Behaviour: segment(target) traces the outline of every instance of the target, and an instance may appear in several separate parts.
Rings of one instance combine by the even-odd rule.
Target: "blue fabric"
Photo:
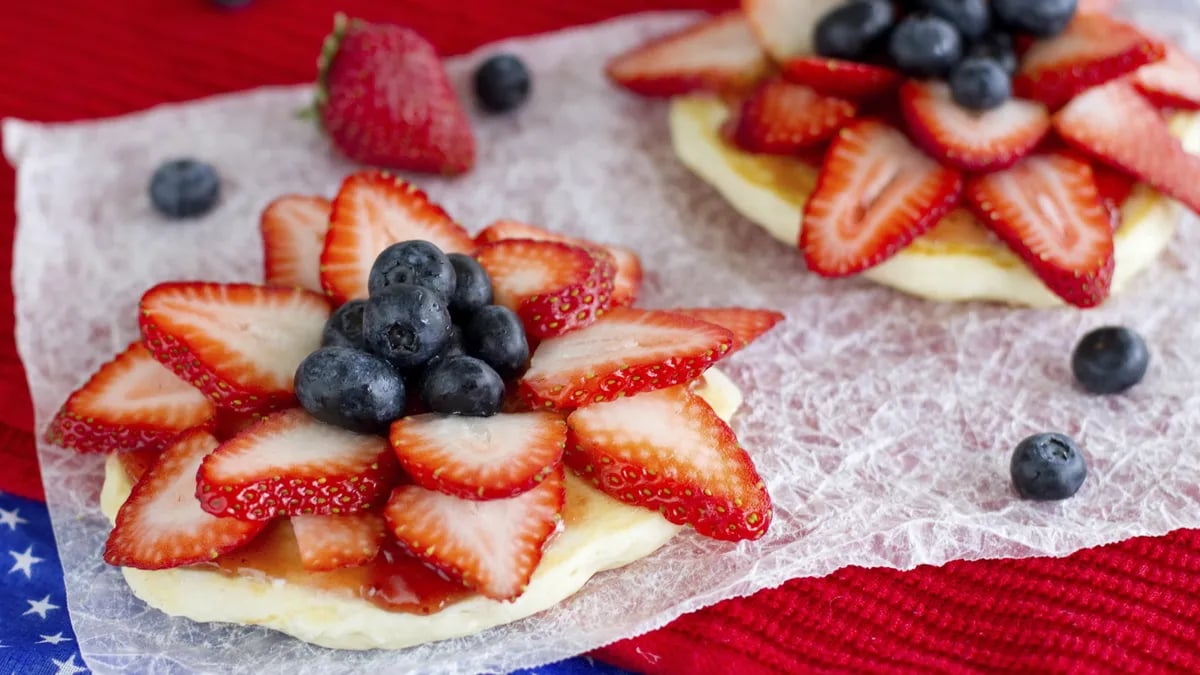
[[[83,665],[67,612],[61,565],[54,542],[47,509],[44,504],[20,498],[0,492],[0,675],[73,675],[91,672]],[[585,657],[580,657],[541,667],[522,671],[518,675],[620,675],[626,672]]]

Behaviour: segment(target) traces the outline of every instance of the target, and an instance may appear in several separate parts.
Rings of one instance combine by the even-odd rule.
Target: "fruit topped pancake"
[[[1063,304],[1095,307],[1153,262],[1171,240],[1179,206],[1200,211],[1200,159],[1188,153],[1200,147],[1200,128],[1192,111],[1200,108],[1200,67],[1176,47],[1108,14],[1110,3],[1018,0],[919,1],[899,7],[884,0],[831,1],[745,0],[741,10],[724,13],[616,57],[607,67],[611,80],[643,96],[671,97],[670,128],[677,156],[741,213],[787,245],[797,246],[812,273],[832,278],[859,275],[919,296],[944,300],[983,299],[1039,306]]]

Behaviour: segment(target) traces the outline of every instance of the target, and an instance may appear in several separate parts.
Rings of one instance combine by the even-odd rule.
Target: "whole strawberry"
[[[327,38],[320,56],[315,108],[322,125],[336,146],[352,160],[386,168],[456,175],[471,168],[475,156],[474,138],[468,120],[433,46],[410,28],[388,24],[372,24],[338,15],[333,33]]]

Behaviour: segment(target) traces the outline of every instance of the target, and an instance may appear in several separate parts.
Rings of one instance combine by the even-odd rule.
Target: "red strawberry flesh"
[[[111,361],[105,364],[78,390],[70,396],[51,423],[46,433],[47,441],[84,453],[131,452],[141,450],[160,450],[168,445],[183,431],[196,427],[210,428],[215,412],[215,406],[203,393],[178,377],[157,361],[140,342],[135,342]]]
[[[471,417],[430,414],[404,418],[393,423],[390,436],[391,444],[402,467],[415,483],[423,487],[461,498],[485,500],[512,497],[531,489],[544,479],[560,462],[566,439],[566,424],[560,415],[547,412],[529,412],[514,414],[500,414],[489,417]]]
[[[897,70],[870,64],[811,56],[800,56],[783,63],[781,72],[784,78],[797,84],[805,85],[822,95],[854,100],[872,98],[889,94],[895,91],[905,79]]]
[[[1188,55],[1177,47],[1168,45],[1164,59],[1139,68],[1131,77],[1132,82],[1143,95],[1157,106],[1191,110],[1200,109],[1200,65]]]
[[[568,417],[570,435],[565,460],[569,467],[600,490],[624,502],[659,511],[671,522],[691,525],[702,535],[724,540],[759,539],[767,530],[773,513],[770,498],[748,454],[740,446],[734,433],[706,402],[683,385],[581,408]]]
[[[321,423],[302,410],[296,409],[274,414],[222,444],[202,465],[194,491],[207,512],[249,520],[265,520],[280,516],[349,514],[371,509],[382,502],[399,477],[399,468],[386,440],[375,436],[359,434]]]
[[[647,96],[672,96],[699,90],[725,91],[742,87],[755,81],[767,69],[767,60],[740,12],[730,11],[702,21],[680,31],[664,36],[616,57],[607,64],[606,73],[613,82],[633,92]]]
[[[856,105],[846,100],[822,95],[807,86],[780,79],[771,79],[759,86],[744,102],[736,118],[733,139],[736,145],[751,153],[791,155],[826,142],[857,113]]]
[[[843,129],[833,143],[819,174],[818,182],[805,207],[799,244],[809,268],[821,276],[836,277],[853,275],[883,262],[933,227],[956,203],[961,191],[961,177],[957,172],[942,166],[917,149],[897,130],[877,120],[860,120]]]
[[[943,82],[910,80],[901,87],[899,99],[902,112],[911,136],[921,148],[944,164],[963,171],[984,172],[1006,168],[1033,151],[1051,128],[1050,113],[1043,104],[1021,99],[1011,99],[995,109],[978,113],[962,107],[952,98],[949,86]]]
[[[1082,307],[1097,306],[1107,297],[1114,266],[1114,248],[1110,220],[1100,198],[1090,167],[1086,163],[1064,155],[1031,156],[1008,170],[970,179],[966,191],[966,200],[979,219],[1009,245],[1053,292],[1069,303]]]
[[[300,362],[320,345],[322,330],[330,312],[326,299],[310,291],[277,287],[201,282],[169,282],[151,288],[141,299],[139,320],[145,344],[154,357],[215,401],[221,407],[247,412],[277,409],[294,404],[293,377]]]
[[[371,267],[380,253],[391,244],[411,240],[425,240],[437,246],[445,253],[469,253],[475,245],[464,229],[439,206],[429,201],[424,192],[389,173],[376,171],[363,171],[347,176],[333,202],[329,229],[320,261],[321,282],[325,290],[338,305],[348,300],[368,297],[367,282]]]
[[[385,508],[385,516],[396,539],[411,553],[448,576],[492,599],[511,600],[522,594],[541,558],[544,545],[559,526],[565,497],[563,472],[561,466],[534,488],[516,497],[485,501],[464,500],[414,485],[403,485],[394,490]]]
[[[260,228],[264,245],[264,278],[266,284],[304,288],[319,293],[323,292],[320,280],[320,258],[329,226],[331,203],[323,197],[288,195],[272,201],[264,210],[260,218]]]
[[[1114,82],[1091,90],[1076,98],[1054,116],[1054,125],[1060,136],[1070,144],[1097,160],[1133,176],[1188,207],[1193,212],[1200,213],[1200,158],[1188,153],[1158,112],[1126,82]]]
[[[741,350],[770,330],[778,323],[784,319],[784,315],[772,310],[743,308],[739,307],[725,307],[723,308],[699,308],[673,309],[669,311],[720,326],[730,331],[734,338],[732,346],[728,354]]]
[[[298,547],[300,560],[304,569],[311,571],[323,571],[363,565],[372,560],[379,552],[381,543],[387,538],[387,528],[383,517],[379,513],[367,512],[359,514],[339,515],[309,515],[294,516],[290,519]]]
[[[543,341],[533,353],[530,366],[520,382],[520,392],[534,407],[566,409],[684,383],[697,377],[713,363],[728,354],[734,342],[733,335],[725,328],[670,312],[618,308],[586,328]]]
[[[111,565],[148,569],[164,569],[214,560],[223,553],[239,548],[255,537],[266,524],[217,517],[205,512],[195,497],[195,477],[201,462],[217,445],[217,440],[203,430],[193,430],[180,437],[175,444],[165,450],[158,461],[134,486],[128,499],[118,512],[114,528],[110,534],[105,548],[104,559]]]

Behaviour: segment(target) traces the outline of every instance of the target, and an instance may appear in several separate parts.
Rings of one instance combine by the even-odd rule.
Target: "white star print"
[[[37,614],[40,618],[45,619],[47,611],[60,608],[60,607],[49,602],[49,595],[47,595],[40,601],[25,600],[30,606],[30,608],[21,615]]]
[[[11,531],[15,531],[18,525],[29,522],[19,516],[19,509],[8,510],[4,509],[0,509],[0,525],[8,525]]]
[[[9,573],[20,571],[24,573],[27,579],[32,578],[32,567],[35,563],[43,561],[43,559],[36,557],[31,554],[33,546],[29,546],[24,553],[19,554],[10,550],[9,553],[15,560],[13,567],[9,571]]]
[[[43,635],[39,634],[40,640],[35,644],[46,644],[57,645],[63,642],[71,641],[71,638],[63,637],[63,633],[61,631],[53,635]]]
[[[65,663],[56,659],[51,659],[52,663],[58,668],[54,675],[74,675],[77,673],[85,672],[86,668],[78,666],[74,663],[75,657],[73,653]]]

